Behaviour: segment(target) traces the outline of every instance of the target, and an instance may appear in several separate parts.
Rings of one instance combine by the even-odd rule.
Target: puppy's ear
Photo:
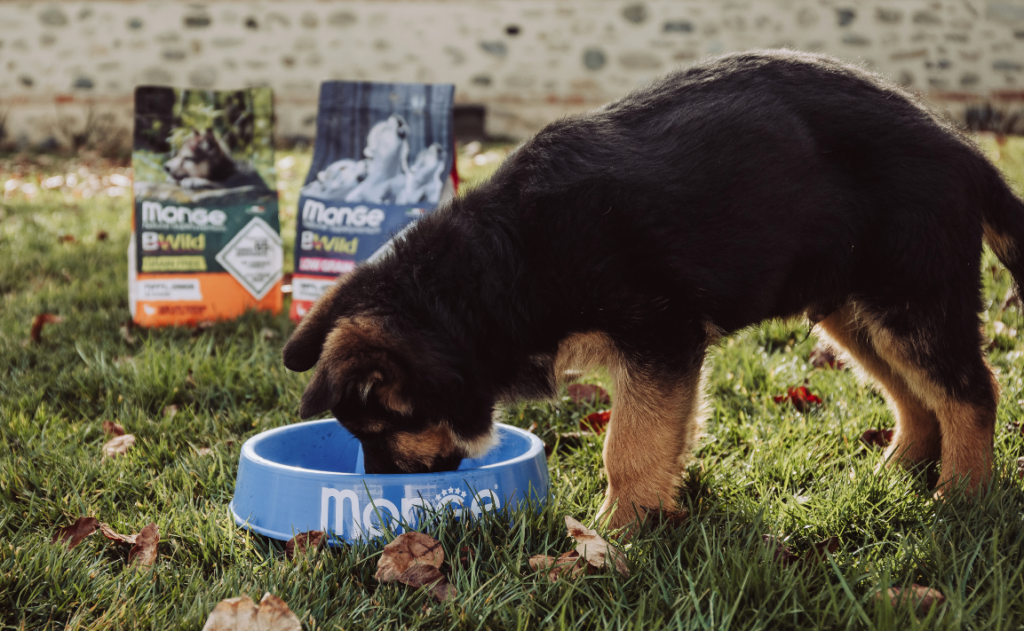
[[[390,336],[384,329],[382,320],[378,318],[344,318],[329,334],[323,345],[323,357],[303,395],[300,407],[300,417],[305,419],[335,407],[344,396],[356,396],[365,404],[372,399],[393,412],[405,415],[411,414],[412,408],[408,395],[412,373],[409,369],[407,350],[398,339]]]
[[[302,320],[290,337],[283,350],[283,363],[290,370],[297,372],[305,372],[316,364],[321,354],[326,339],[337,318],[337,313],[339,309],[338,298],[341,288],[348,276],[341,277],[338,282],[324,293]]]

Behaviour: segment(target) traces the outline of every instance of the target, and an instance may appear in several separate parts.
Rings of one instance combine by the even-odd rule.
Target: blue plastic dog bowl
[[[543,442],[533,434],[508,425],[497,424],[497,445],[481,458],[464,460],[457,471],[422,474],[363,474],[361,445],[357,439],[333,418],[295,424],[265,431],[247,440],[242,447],[234,497],[230,505],[236,524],[271,538],[286,540],[303,531],[320,530],[329,534],[332,542],[350,542],[382,535],[382,524],[396,533],[433,519],[474,518],[485,512],[511,510],[530,499],[539,507],[547,500],[549,478]]]

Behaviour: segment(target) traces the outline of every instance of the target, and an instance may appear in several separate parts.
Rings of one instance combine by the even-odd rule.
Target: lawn
[[[725,339],[711,354],[707,388],[713,410],[682,495],[690,519],[646,528],[624,547],[633,571],[627,579],[608,570],[578,579],[552,582],[528,569],[530,555],[570,551],[563,516],[591,522],[602,499],[601,438],[559,439],[596,408],[570,401],[522,404],[507,410],[507,422],[534,429],[550,446],[551,497],[541,514],[517,514],[513,529],[499,519],[446,524],[434,532],[451,560],[444,568],[459,597],[438,605],[423,591],[373,579],[382,542],[342,547],[288,561],[281,543],[239,530],[228,513],[241,443],[255,433],[297,420],[296,408],[307,376],[290,373],[280,363],[280,349],[293,327],[285,317],[254,313],[206,328],[145,330],[127,328],[126,254],[129,225],[128,169],[94,158],[70,160],[41,157],[7,157],[0,164],[0,293],[0,626],[5,629],[200,629],[217,601],[245,593],[257,599],[267,590],[284,599],[308,629],[455,628],[463,629],[620,628],[766,629],[865,628],[1017,629],[1024,625],[1024,486],[1016,459],[1023,456],[1024,334],[1019,306],[1002,307],[1010,276],[986,250],[983,272],[989,357],[1003,390],[997,426],[995,489],[979,503],[933,501],[923,481],[895,469],[873,473],[883,456],[859,440],[864,430],[893,426],[884,400],[846,369],[814,368],[808,358],[817,342],[804,321],[774,322]],[[49,542],[55,530],[89,514],[128,534],[154,521],[162,534],[155,568],[138,572],[127,564],[127,550],[94,534],[73,550]],[[307,151],[277,154],[285,239],[292,250],[297,191],[311,158]],[[947,601],[926,614],[875,599],[876,592],[913,583],[937,588]],[[1024,192],[1024,138],[1001,144],[983,136],[983,146]],[[125,456],[102,459],[103,420],[117,421],[139,440]],[[459,163],[471,184],[493,171],[507,147],[489,146],[477,157],[464,152]],[[772,399],[801,384],[824,400],[801,411]],[[63,321],[45,326],[39,343],[28,342],[31,322],[38,313],[56,313]],[[783,564],[767,534],[806,560]],[[840,542],[834,554],[815,558],[812,546],[833,536]],[[464,546],[474,552],[465,566],[456,560]]]

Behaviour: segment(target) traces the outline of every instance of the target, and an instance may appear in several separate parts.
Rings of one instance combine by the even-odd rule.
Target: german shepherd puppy
[[[738,53],[701,62],[590,113],[553,122],[511,154],[491,179],[424,218],[381,259],[357,268],[321,298],[284,347],[284,365],[299,372],[319,364],[302,398],[300,413],[304,419],[329,409],[363,444],[367,473],[448,471],[492,443],[495,403],[523,397],[552,397],[565,370],[604,365],[612,374],[615,397],[603,453],[609,488],[602,511],[612,527],[623,527],[648,508],[674,509],[681,471],[697,440],[702,408],[701,369],[708,347],[721,337],[771,318],[807,315],[884,390],[897,417],[891,462],[941,464],[939,494],[963,481],[971,494],[983,491],[991,478],[998,387],[980,348],[980,260],[984,238],[1020,285],[1024,277],[1024,204],[974,145],[903,90],[878,76],[826,56],[786,51]]]

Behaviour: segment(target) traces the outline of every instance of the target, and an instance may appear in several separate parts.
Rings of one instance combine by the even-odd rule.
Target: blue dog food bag
[[[454,86],[449,84],[395,84],[336,81],[321,84],[315,145],[311,168],[299,197],[291,317],[300,320],[324,290],[387,243],[394,235],[453,195],[458,181],[455,170],[452,107]]]

